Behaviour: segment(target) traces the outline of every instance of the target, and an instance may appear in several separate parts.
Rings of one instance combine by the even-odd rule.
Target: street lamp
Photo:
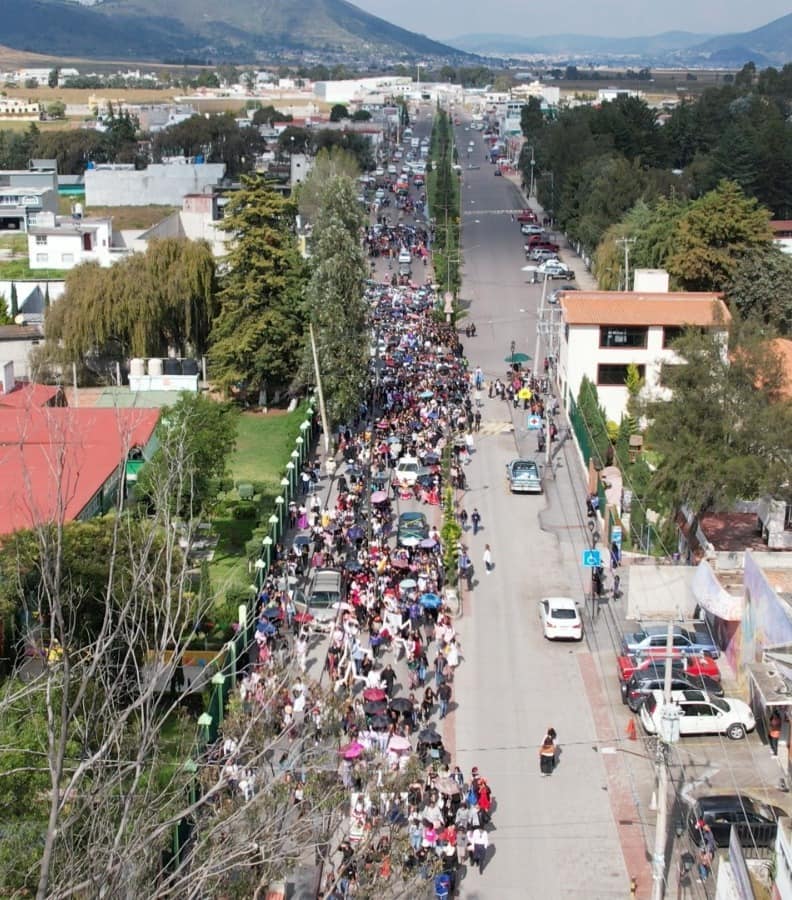
[[[266,554],[266,568],[269,569],[271,562],[271,549],[274,542],[271,536],[267,534],[262,540],[262,546],[264,547]]]
[[[288,501],[290,492],[291,484],[289,477],[283,477],[280,482],[284,496]]]
[[[530,167],[530,179],[529,190],[528,194],[529,200],[533,196],[534,190],[534,172],[535,164],[534,145],[528,145],[528,150],[529,148],[531,152]]]
[[[302,436],[298,436],[295,442],[296,442],[300,460],[301,465],[303,461],[303,448],[304,440]]]
[[[285,499],[282,495],[275,498],[276,505],[278,512],[278,519],[279,529],[282,530],[283,526],[283,520]]]
[[[278,517],[273,513],[268,520],[273,537],[273,541],[277,535]]]
[[[209,713],[205,712],[198,717],[197,724],[202,730],[202,743],[204,747],[209,743],[210,733],[210,729],[213,723],[213,719]]]
[[[295,470],[295,466],[294,461],[290,460],[286,465],[287,475],[289,481],[290,487],[291,492],[295,492],[296,486],[294,479]]]

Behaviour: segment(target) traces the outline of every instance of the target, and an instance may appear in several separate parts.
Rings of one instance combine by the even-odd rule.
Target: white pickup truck
[[[564,263],[557,259],[549,259],[536,266],[526,266],[521,270],[528,273],[531,278],[532,284],[546,279],[550,280],[555,279],[573,280],[576,274]]]

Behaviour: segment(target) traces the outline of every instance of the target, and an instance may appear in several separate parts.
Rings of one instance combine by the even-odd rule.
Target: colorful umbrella
[[[386,700],[387,696],[386,692],[380,688],[368,688],[363,691],[363,696],[364,700],[376,702]]]
[[[432,782],[432,786],[440,793],[449,796],[460,794],[460,786],[454,779],[447,777],[441,777],[436,779]]]
[[[422,548],[426,549],[430,549],[435,547],[437,542],[434,538],[429,537],[422,540],[419,545]]]
[[[408,739],[400,735],[395,734],[390,737],[387,750],[398,753],[411,750],[411,745]]]
[[[358,758],[364,751],[363,745],[356,741],[354,741],[339,750],[344,759],[350,760]]]
[[[413,709],[413,703],[408,697],[398,697],[390,701],[390,708],[400,713],[410,713]]]
[[[415,579],[408,578],[401,581],[400,580],[399,587],[404,590],[408,590],[416,587],[417,583]]]
[[[409,561],[406,559],[397,558],[391,561],[391,566],[396,569],[405,569],[409,568]]]
[[[307,612],[297,612],[294,617],[294,621],[299,624],[305,624],[309,623],[314,620],[314,616]]]
[[[421,605],[426,608],[433,609],[439,608],[443,604],[441,599],[436,593],[427,592],[421,596],[420,601]]]
[[[364,534],[363,528],[358,525],[354,525],[349,529],[348,534],[349,539],[355,541],[363,538]]]
[[[387,493],[383,491],[377,491],[372,494],[370,499],[372,503],[377,504],[387,501],[388,497]]]

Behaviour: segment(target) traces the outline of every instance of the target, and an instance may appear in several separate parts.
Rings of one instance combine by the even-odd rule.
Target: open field
[[[46,105],[56,100],[60,100],[67,104],[87,104],[89,97],[102,97],[114,103],[165,103],[171,101],[176,94],[182,92],[176,89],[104,88],[91,89],[41,86],[33,88],[19,87],[4,87],[3,90],[7,97],[13,99],[34,100]]]
[[[176,211],[177,207],[159,205],[111,207],[107,206],[86,206],[83,198],[83,211],[85,216],[96,217],[111,217],[113,221],[113,227],[114,231],[147,229],[161,221]],[[59,200],[59,214],[64,215],[70,215],[72,202],[79,200],[79,196],[61,196]]]
[[[35,53],[0,45],[0,66],[8,68],[23,67],[66,67],[88,67],[97,72],[109,72],[131,68],[138,69],[144,72],[175,71],[192,73],[204,70],[213,70],[214,66],[206,66],[165,63],[153,61],[92,59],[81,57],[60,57]]]

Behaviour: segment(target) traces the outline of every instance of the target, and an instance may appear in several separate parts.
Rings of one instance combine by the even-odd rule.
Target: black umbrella
[[[312,540],[311,536],[304,535],[300,535],[295,537],[293,542],[295,547],[299,547],[310,544]]]
[[[398,697],[390,701],[390,708],[401,713],[410,713],[413,709],[413,703],[409,698],[403,697]]]
[[[426,728],[418,733],[418,739],[419,743],[430,745],[442,744],[442,737],[432,728]]]
[[[382,700],[380,701],[368,701],[364,703],[364,714],[372,716],[378,716],[386,710],[387,706],[387,701]]]
[[[369,727],[373,730],[379,731],[387,729],[390,725],[388,718],[382,715],[376,715],[369,721]]]
[[[362,565],[356,560],[348,560],[343,564],[344,568],[350,571],[354,572],[362,570]]]

